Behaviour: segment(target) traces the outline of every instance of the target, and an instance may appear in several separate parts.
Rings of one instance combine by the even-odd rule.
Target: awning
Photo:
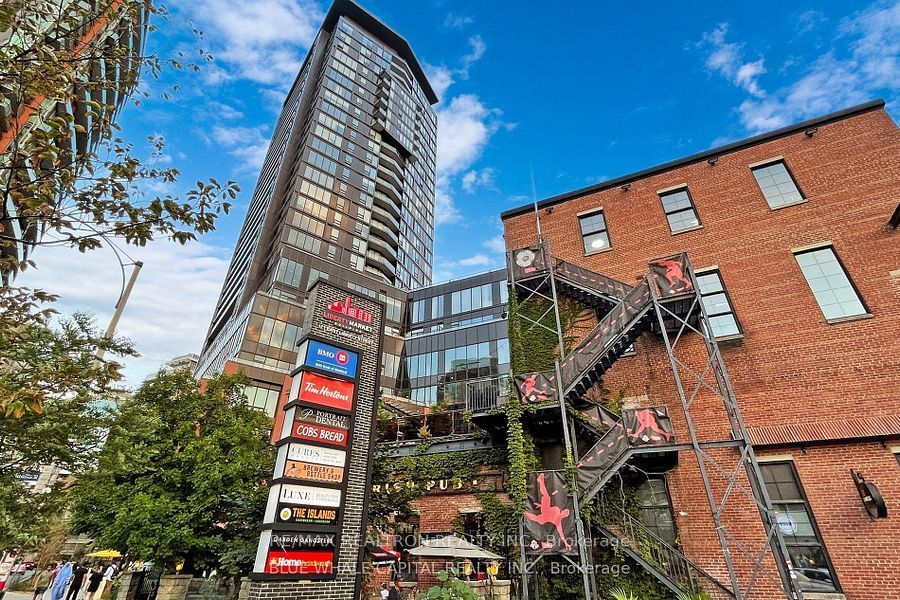
[[[400,558],[400,553],[383,547],[377,547],[372,544],[367,544],[366,548],[366,552],[369,556],[373,565],[382,565],[396,563]]]
[[[424,557],[466,558],[480,560],[502,560],[501,556],[486,550],[462,538],[452,535],[423,540],[421,545],[409,550],[411,556]]]

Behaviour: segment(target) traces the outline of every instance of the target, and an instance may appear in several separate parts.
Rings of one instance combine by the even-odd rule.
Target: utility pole
[[[115,306],[115,311],[113,316],[103,337],[105,339],[111,339],[114,333],[139,273],[143,265],[142,261],[137,261],[133,263],[133,271],[122,293]],[[102,360],[105,352],[102,348],[97,350],[96,357],[98,361]]]

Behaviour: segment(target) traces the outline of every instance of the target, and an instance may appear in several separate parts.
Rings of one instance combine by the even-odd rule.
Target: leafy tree
[[[266,500],[268,480],[274,467],[274,454],[269,442],[270,422],[266,415],[247,406],[241,391],[247,380],[241,376],[221,376],[208,381],[202,390],[187,371],[170,374],[161,373],[144,382],[132,398],[123,402],[100,455],[97,468],[76,480],[73,491],[72,530],[92,535],[99,544],[171,569],[179,560],[185,560],[184,573],[198,568],[214,568],[234,574],[250,569]]]
[[[26,472],[44,465],[53,465],[77,475],[92,465],[98,454],[109,419],[109,414],[97,398],[111,398],[107,393],[110,384],[117,376],[116,364],[95,361],[95,352],[101,349],[120,355],[133,353],[127,341],[103,339],[87,315],[77,314],[72,319],[62,321],[57,328],[50,328],[36,321],[11,326],[0,314],[0,326],[4,333],[0,337],[0,392],[9,399],[7,406],[16,418],[0,418],[0,548],[16,547],[35,548],[46,539],[56,516],[62,513],[65,505],[64,490],[58,489],[39,495],[26,493],[20,481]],[[25,410],[30,403],[35,410]]]
[[[12,287],[12,277],[35,264],[34,246],[65,245],[84,252],[117,242],[140,247],[155,239],[167,239],[184,244],[213,229],[219,216],[227,212],[239,189],[235,182],[199,181],[181,197],[168,194],[156,195],[148,191],[177,181],[178,168],[157,166],[166,146],[161,137],[151,137],[146,155],[119,136],[115,116],[126,98],[133,93],[135,106],[150,93],[136,88],[140,76],[158,79],[166,71],[194,72],[213,57],[200,48],[167,57],[145,50],[144,31],[154,31],[154,21],[168,18],[165,9],[150,0],[100,0],[93,2],[8,0],[0,4],[0,277],[0,374],[35,385],[41,378],[27,373],[42,369],[41,364],[3,353],[13,346],[26,326],[33,335],[53,314],[45,305],[56,299],[51,291]],[[48,392],[44,385],[7,386],[0,382],[0,414],[18,418],[26,411],[38,411]],[[108,373],[97,378],[94,388],[106,392],[106,384],[118,378],[117,368],[112,362],[99,364]],[[167,98],[178,85],[159,94]],[[192,30],[199,41],[202,33]]]

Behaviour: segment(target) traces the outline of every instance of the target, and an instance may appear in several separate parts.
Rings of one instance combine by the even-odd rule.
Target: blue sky
[[[656,2],[636,10],[633,2],[390,1],[368,0],[362,4],[409,40],[439,94],[438,205],[435,281],[503,266],[499,212],[531,201],[531,168],[538,198],[547,197],[877,97],[883,97],[896,118],[900,86],[900,2]],[[204,32],[203,46],[217,57],[198,74],[173,74],[141,84],[152,97],[139,108],[127,107],[120,120],[125,136],[140,145],[152,134],[165,136],[169,146],[160,163],[179,167],[184,183],[211,177],[237,180],[244,189],[231,215],[198,243],[181,248],[162,241],[127,253],[146,263],[118,331],[133,340],[143,357],[126,363],[127,379],[133,385],[171,356],[199,350],[283,98],[329,5],[313,0],[196,0],[170,4],[171,17],[152,33],[148,47],[165,55],[192,48],[188,20]],[[62,294],[60,310],[90,309],[105,326],[121,285],[121,271],[111,251],[98,252],[88,260],[74,251],[42,249],[36,257],[40,269],[22,277],[22,285],[43,286]],[[158,97],[175,83],[181,87],[171,100]],[[147,192],[179,192],[179,185]]]

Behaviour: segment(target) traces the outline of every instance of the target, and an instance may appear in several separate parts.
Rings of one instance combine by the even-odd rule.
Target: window
[[[274,417],[279,395],[279,391],[253,386],[246,386],[243,391],[245,397],[249,406],[263,411],[268,417]]]
[[[702,300],[709,319],[714,337],[722,337],[740,335],[741,331],[719,271],[715,270],[697,274],[697,280]]]
[[[775,511],[779,529],[783,535],[790,559],[799,579],[801,590],[805,592],[838,592],[839,588],[825,548],[816,524],[807,502],[792,462],[785,461],[759,464],[764,481]]]
[[[637,487],[636,494],[638,516],[645,527],[664,541],[670,544],[675,544],[677,537],[674,521],[665,479],[661,477],[650,477]]]
[[[410,379],[426,377],[438,374],[438,352],[430,352],[430,353],[414,355],[406,357],[407,367],[407,372]]]
[[[303,269],[303,265],[287,258],[281,257],[276,274],[276,280],[294,287],[299,287]]]
[[[432,406],[437,403],[437,386],[427,386],[429,387],[417,388],[412,388],[410,394],[412,402],[422,405]]]
[[[444,296],[436,296],[432,298],[431,313],[431,318],[434,319],[440,318],[444,316]]]
[[[417,323],[421,322],[425,320],[425,300],[418,300],[411,303],[411,319],[412,323]]]
[[[777,208],[797,203],[804,199],[784,161],[779,161],[753,168],[752,172],[770,208]]]
[[[469,288],[451,293],[451,314],[456,314],[488,307],[493,304],[492,284],[486,284],[472,288]]]
[[[695,228],[700,226],[700,222],[691,197],[686,187],[681,189],[661,194],[660,197],[669,224],[670,230],[674,233]]]
[[[836,319],[867,314],[867,309],[831,246],[822,248],[795,253],[796,260],[813,293],[820,308],[826,319]]]
[[[579,216],[579,221],[585,254],[609,249],[610,243],[603,211],[599,210],[590,214]]]

